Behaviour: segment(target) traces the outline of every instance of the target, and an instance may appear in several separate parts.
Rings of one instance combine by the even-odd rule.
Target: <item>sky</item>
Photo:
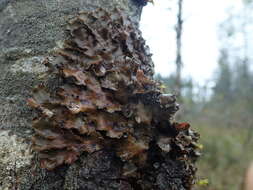
[[[205,84],[208,80],[212,79],[214,73],[217,66],[217,62],[219,55],[219,49],[218,26],[228,16],[228,8],[241,6],[240,0],[184,0],[183,10],[184,26],[182,39],[183,43],[182,51],[183,65],[184,63],[183,72],[183,76],[186,77],[191,76],[196,83]],[[175,29],[177,8],[176,4],[177,0],[154,0],[154,5],[150,4],[143,8],[140,27],[144,37],[149,45],[153,58],[156,73],[160,73],[161,75],[166,76],[175,71],[175,56],[176,52]]]

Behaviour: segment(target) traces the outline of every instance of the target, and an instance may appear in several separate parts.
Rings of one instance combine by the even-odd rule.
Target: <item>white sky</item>
[[[184,0],[183,11],[184,11],[183,16],[185,21],[183,35],[183,47],[182,54],[184,66],[183,70],[183,74],[185,77],[190,76],[198,83],[202,84],[207,80],[211,78],[217,65],[217,61],[219,54],[219,41],[217,32],[219,23],[225,19],[227,15],[227,9],[232,6],[240,6],[240,0]],[[176,15],[177,9],[176,4],[176,0],[154,0],[155,5],[150,4],[144,7],[141,20],[141,28],[144,37],[150,47],[155,65],[155,71],[165,76],[166,76],[175,71],[174,61],[175,59],[175,33],[174,28],[176,20]]]

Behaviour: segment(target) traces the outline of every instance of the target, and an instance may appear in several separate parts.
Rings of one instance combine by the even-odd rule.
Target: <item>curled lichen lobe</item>
[[[188,124],[180,124],[172,122],[174,113],[178,110],[174,95],[162,94],[158,84],[153,79],[153,65],[150,54],[137,27],[129,18],[124,15],[124,11],[115,9],[111,14],[99,8],[96,12],[81,13],[69,21],[67,30],[68,38],[64,43],[63,48],[59,49],[51,60],[47,59],[44,63],[48,68],[48,74],[55,77],[59,83],[53,92],[43,84],[34,89],[33,97],[28,100],[29,105],[38,111],[38,115],[32,123],[36,134],[33,138],[33,144],[34,150],[38,151],[41,162],[41,167],[51,170],[58,166],[75,162],[82,153],[91,153],[104,149],[112,151],[124,164],[123,176],[138,176],[134,168],[145,167],[156,160],[152,156],[154,146],[161,161],[168,157],[191,162],[197,155],[193,144],[198,140],[198,135],[190,129]]]
[[[146,6],[148,2],[154,3],[153,2],[153,0],[131,0],[134,1],[137,5],[142,6]]]

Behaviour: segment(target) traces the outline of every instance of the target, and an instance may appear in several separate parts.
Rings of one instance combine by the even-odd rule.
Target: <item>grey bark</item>
[[[113,168],[105,164],[110,164],[110,157],[106,158],[98,163],[89,163],[89,157],[82,158],[70,168],[66,167],[61,168],[52,172],[40,169],[37,164],[37,160],[30,148],[30,139],[33,133],[31,126],[33,113],[26,105],[26,100],[29,96],[33,87],[40,82],[41,77],[46,70],[41,63],[46,56],[50,56],[51,52],[60,45],[64,37],[64,27],[67,19],[82,10],[93,10],[100,7],[110,10],[116,7],[125,9],[132,18],[138,23],[142,7],[133,4],[131,0],[0,0],[0,190],[7,190],[17,189],[22,190],[37,190],[79,189],[80,183],[84,183],[86,180],[78,181],[80,175],[85,177],[85,173],[79,174],[75,168],[79,167],[83,167],[83,172],[92,168],[96,168],[95,164],[104,164],[103,168]],[[121,181],[115,181],[113,182],[109,181],[102,185],[98,180],[96,187],[92,184],[86,183],[84,189],[122,189],[128,185]],[[104,156],[99,153],[90,156],[96,157]],[[94,176],[102,172],[94,170]],[[115,172],[117,172],[117,163],[115,166]]]

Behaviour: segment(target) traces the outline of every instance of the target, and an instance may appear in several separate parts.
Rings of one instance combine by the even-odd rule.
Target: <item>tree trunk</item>
[[[180,101],[181,104],[182,102],[181,92],[182,90],[182,81],[181,77],[182,71],[182,64],[183,66],[182,59],[182,55],[181,57],[182,49],[182,39],[183,25],[183,21],[182,16],[183,12],[182,8],[183,4],[183,0],[178,0],[178,10],[177,17],[176,34],[176,45],[177,49],[176,56],[176,90],[178,94],[178,97]]]
[[[62,165],[51,171],[41,168],[39,163],[38,154],[31,149],[31,139],[34,134],[31,124],[35,115],[33,110],[26,105],[27,99],[31,94],[32,88],[42,82],[47,69],[41,62],[47,57],[53,55],[54,50],[62,47],[66,35],[65,30],[67,21],[80,11],[91,11],[101,7],[111,12],[116,6],[125,10],[134,22],[138,23],[140,17],[141,7],[129,0],[54,0],[45,0],[41,1],[29,0],[1,0],[0,6],[0,102],[0,189],[6,190],[71,190],[134,189],[178,189],[182,190],[190,189],[194,181],[195,170],[193,163],[197,157],[196,146],[197,134],[190,130],[187,124],[179,124],[171,122],[171,115],[163,115],[158,117],[168,118],[163,121],[151,121],[161,126],[161,132],[155,130],[149,145],[149,150],[145,152],[147,159],[145,165],[136,167],[134,162],[126,163],[110,150],[104,149],[90,153],[82,153],[77,161],[69,165]],[[137,107],[142,117],[137,119],[138,124],[145,120],[149,112]],[[168,105],[167,101],[173,98],[166,95],[158,94],[162,105]],[[144,77],[142,69],[138,71],[141,83],[149,84],[150,80]],[[171,114],[176,108],[173,100],[172,107],[155,108],[169,110]],[[124,169],[127,165],[128,172],[135,175],[126,177]],[[145,65],[140,65],[146,73],[149,78],[151,74],[145,71]],[[148,102],[149,96],[141,98]],[[169,129],[164,129],[165,125],[169,125]],[[144,104],[138,104],[141,108]],[[150,131],[154,129],[147,127]],[[137,130],[140,134],[144,132]],[[146,126],[142,124],[140,127]]]

